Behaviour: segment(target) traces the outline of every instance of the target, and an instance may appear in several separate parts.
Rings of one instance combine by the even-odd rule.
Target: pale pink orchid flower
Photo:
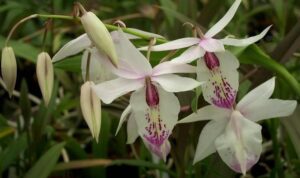
[[[138,134],[142,139],[150,151],[159,157],[165,160],[170,150],[170,144],[168,140],[174,126],[177,122],[180,109],[180,104],[173,92],[189,91],[200,85],[201,83],[193,79],[176,75],[172,73],[195,73],[195,67],[187,64],[177,64],[168,62],[160,63],[152,69],[151,65],[144,55],[138,51],[135,47],[128,39],[120,29],[115,37],[115,46],[120,63],[118,68],[113,71],[118,77],[118,78],[98,84],[93,87],[94,91],[97,95],[104,103],[109,104],[117,98],[132,91],[135,91],[131,94],[129,106],[124,111],[121,117],[119,126],[119,128],[130,113],[130,116],[127,124],[129,129],[128,136],[128,142],[133,142]]]
[[[108,56],[102,51],[100,51],[94,46],[86,33],[85,33],[74,39],[70,41],[63,46],[53,57],[52,62],[58,62],[67,58],[75,55],[81,52],[83,52],[81,63],[81,69],[82,77],[85,81],[86,75],[88,62],[88,58],[90,58],[89,65],[89,80],[97,84],[98,83],[116,78],[116,75],[113,74],[111,70],[114,70],[111,68],[115,68],[109,61]],[[132,28],[127,28],[132,31],[155,38],[164,38],[157,34],[152,33]],[[135,39],[139,39],[139,37],[128,33],[123,33],[127,38],[131,40]],[[117,33],[117,31],[111,31],[110,34],[115,44],[115,36]]]
[[[206,82],[201,86],[203,93],[204,99],[211,104],[224,108],[231,108],[233,105],[235,100],[238,87],[238,73],[237,69],[239,65],[237,58],[227,51],[225,51],[224,45],[239,46],[246,46],[256,42],[264,37],[270,28],[270,25],[258,35],[249,38],[243,39],[226,38],[222,39],[215,39],[214,36],[222,30],[230,22],[237,10],[242,0],[236,0],[225,15],[200,38],[194,37],[183,38],[151,47],[151,51],[160,51],[173,50],[190,47],[180,55],[171,61],[175,63],[189,63],[199,58],[203,58],[203,60],[198,60],[198,65],[197,74],[199,82]],[[147,50],[149,47],[143,47],[139,50]]]
[[[223,161],[234,171],[245,174],[252,166],[258,162],[262,149],[262,143],[261,126],[255,122],[271,118],[288,116],[292,114],[296,107],[297,103],[295,100],[290,100],[270,99],[275,87],[275,79],[274,77],[247,93],[233,109],[220,108],[212,105],[206,106],[200,109],[196,112],[179,121],[179,123],[186,123],[206,120],[210,120],[203,129],[200,135],[194,159],[194,164],[202,160],[211,154],[217,151]]]

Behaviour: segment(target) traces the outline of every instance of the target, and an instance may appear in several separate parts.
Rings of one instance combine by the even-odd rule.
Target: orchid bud
[[[98,138],[100,133],[101,123],[101,103],[97,96],[93,90],[92,88],[95,84],[91,81],[86,81],[81,87],[80,103],[83,116],[91,132],[92,136],[92,137],[96,139],[96,142],[98,142]]]
[[[48,53],[44,52],[41,52],[38,56],[36,68],[37,77],[41,92],[42,93],[45,104],[46,105],[48,105],[49,102],[52,94],[54,77],[53,68],[52,62],[50,57]]]
[[[81,18],[81,22],[88,36],[91,40],[98,50],[103,51],[109,58],[114,66],[117,66],[118,62],[117,54],[116,53],[114,44],[109,32],[108,31],[105,26],[102,22],[95,14],[91,12],[88,12],[83,14]]]
[[[14,89],[15,87],[17,75],[17,67],[16,60],[13,49],[12,47],[4,47],[2,51],[1,69],[2,73],[3,80],[5,84],[6,88],[6,89],[9,93],[10,98],[11,97]]]

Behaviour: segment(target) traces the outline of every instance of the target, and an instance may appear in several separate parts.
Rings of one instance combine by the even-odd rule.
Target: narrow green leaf
[[[257,64],[273,72],[274,72],[284,79],[285,79],[287,83],[298,96],[300,96],[300,85],[299,83],[289,71],[283,66],[274,60],[269,56],[261,49],[256,45],[252,45],[248,47],[240,54],[239,58],[240,57],[242,63],[253,64]]]
[[[197,22],[182,14],[177,11],[170,8],[164,7],[158,7],[161,9],[167,14],[167,13],[171,15],[178,20],[183,23],[188,22],[192,23],[193,24],[198,24]]]
[[[300,129],[299,131],[300,123],[299,117],[300,115],[300,107],[297,107],[296,110],[293,115],[285,119],[282,119],[281,122],[282,122],[284,127],[288,134],[293,144],[295,150],[297,154],[298,158],[300,158]]]
[[[81,56],[72,56],[74,57],[70,57],[60,61],[54,64],[54,67],[57,68],[62,69],[66,71],[76,72],[80,72],[81,70]]]
[[[27,143],[26,135],[22,135],[17,138],[17,139],[12,141],[4,150],[0,152],[0,174],[9,167],[12,163],[17,162],[17,160],[16,160],[20,155],[27,147],[28,146]]]
[[[26,173],[25,178],[46,178],[48,177],[55,166],[57,162],[62,149],[64,147],[65,143],[63,142],[64,143],[57,144],[50,148],[35,164],[30,170]]]
[[[163,8],[176,9],[176,5],[173,1],[169,0],[160,0],[160,3]],[[167,19],[171,26],[175,25],[174,24],[174,17],[172,13],[173,12],[165,11],[165,14]]]
[[[28,98],[28,89],[27,84],[25,80],[22,80],[21,88],[20,103],[22,114],[24,118],[25,123],[25,127],[28,127],[29,125],[30,120],[31,116],[31,104],[29,99]]]

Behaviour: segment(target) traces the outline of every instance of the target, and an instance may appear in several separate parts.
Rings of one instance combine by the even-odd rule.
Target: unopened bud
[[[93,138],[95,138],[97,143],[99,137],[101,125],[101,103],[99,99],[91,87],[95,85],[92,81],[86,81],[81,87],[80,103],[83,116],[91,132]]]
[[[1,69],[2,73],[3,80],[6,86],[6,88],[11,98],[14,89],[15,87],[17,75],[17,67],[16,60],[13,49],[12,47],[4,47],[2,51]]]
[[[107,30],[105,26],[102,22],[95,14],[91,12],[86,12],[88,13],[83,14],[81,18],[81,22],[86,32],[90,39],[91,40],[98,50],[102,51],[108,56],[111,61],[113,65],[117,66],[118,62],[116,51],[114,46],[113,41],[108,30]]]
[[[49,102],[52,94],[53,86],[54,79],[53,66],[51,59],[48,53],[44,52],[41,52],[38,56],[37,61],[36,70],[39,86],[46,106]]]

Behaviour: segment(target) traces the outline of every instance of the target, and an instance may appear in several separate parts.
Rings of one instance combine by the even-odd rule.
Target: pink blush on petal
[[[247,157],[246,169],[247,171],[257,163],[259,157],[256,155],[251,155],[251,156],[249,155],[248,159]],[[230,167],[236,172],[242,173],[241,166],[236,159],[235,160],[231,165]]]

